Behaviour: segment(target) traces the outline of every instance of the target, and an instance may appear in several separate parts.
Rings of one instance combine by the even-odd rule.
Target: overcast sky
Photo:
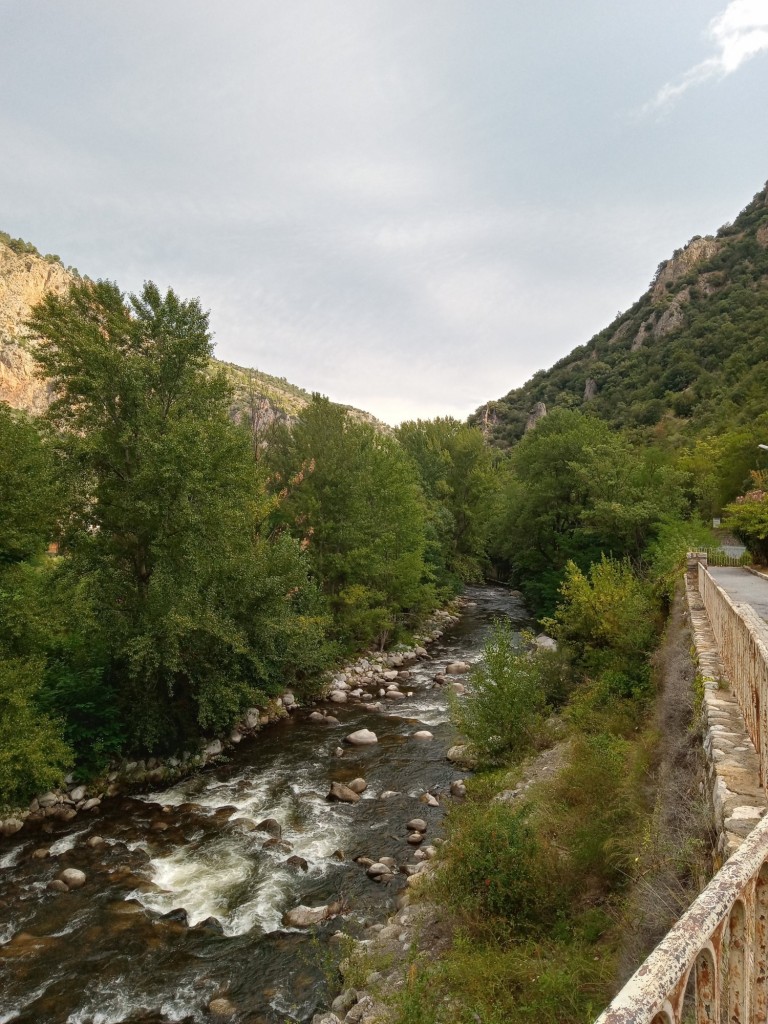
[[[149,278],[209,307],[219,357],[261,369],[389,420],[467,413],[520,384],[602,328],[641,294],[661,261],[694,234],[707,234],[736,215],[768,178],[768,0],[645,0],[641,3],[561,0],[48,0],[0,0],[0,226],[94,277],[111,278],[130,291]]]

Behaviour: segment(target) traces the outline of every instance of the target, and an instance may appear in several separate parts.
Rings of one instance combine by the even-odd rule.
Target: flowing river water
[[[308,721],[309,709],[294,714],[238,748],[229,764],[208,768],[162,791],[105,801],[97,813],[82,815],[48,834],[25,831],[0,842],[0,1024],[151,1024],[210,1021],[210,1000],[223,996],[238,1009],[231,1021],[270,1024],[308,1020],[326,998],[322,966],[323,952],[332,934],[340,930],[354,936],[391,914],[406,877],[398,874],[387,886],[372,881],[353,858],[391,856],[401,865],[413,859],[404,824],[415,816],[427,820],[429,839],[439,835],[450,783],[464,774],[446,759],[446,750],[457,739],[448,714],[448,693],[431,682],[434,674],[452,660],[477,661],[492,619],[506,617],[523,624],[523,605],[505,589],[490,587],[469,588],[461,620],[430,648],[430,659],[410,665],[410,698],[376,713],[354,705],[330,705],[341,725],[329,726]],[[298,905],[316,906],[342,900],[345,913],[307,931],[283,928],[283,913]],[[242,819],[276,818],[293,849],[263,848],[265,833],[244,830]],[[346,782],[363,776],[369,785],[357,804],[328,803],[326,799],[330,781]],[[66,893],[49,892],[47,883],[66,867],[80,868],[88,875],[85,887]],[[345,735],[362,727],[376,731],[379,743],[333,755]],[[307,860],[308,871],[294,870],[285,863],[290,852]],[[427,791],[439,796],[440,807],[427,807],[418,798]],[[422,742],[411,737],[418,729],[430,729],[435,739]],[[107,841],[92,849],[86,841],[97,834]],[[43,845],[51,851],[47,859],[32,856]],[[386,790],[399,794],[381,800]]]

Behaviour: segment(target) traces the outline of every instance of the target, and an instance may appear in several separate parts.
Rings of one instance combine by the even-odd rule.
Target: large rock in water
[[[357,803],[360,799],[360,795],[342,783],[336,782],[332,782],[330,788],[327,799],[350,803]]]
[[[373,731],[366,729],[362,729],[354,732],[345,737],[345,742],[354,745],[370,745],[378,743],[377,735]]]
[[[446,673],[453,675],[465,674],[470,671],[471,665],[466,662],[459,661],[449,664],[446,668]]]
[[[302,905],[286,912],[283,916],[282,922],[285,927],[306,928],[323,922],[337,915],[342,907],[337,903],[325,906],[310,908]]]
[[[57,878],[71,889],[76,889],[82,887],[86,882],[86,876],[84,872],[75,868],[68,868],[61,872]]]

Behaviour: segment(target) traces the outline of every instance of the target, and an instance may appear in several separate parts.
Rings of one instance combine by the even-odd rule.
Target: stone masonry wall
[[[739,846],[768,808],[765,790],[761,787],[759,759],[754,746],[747,733],[745,722],[732,687],[726,676],[711,624],[698,589],[698,576],[695,568],[686,574],[686,592],[696,657],[703,686],[701,711],[707,769],[707,782],[718,838],[718,855],[724,862]]]

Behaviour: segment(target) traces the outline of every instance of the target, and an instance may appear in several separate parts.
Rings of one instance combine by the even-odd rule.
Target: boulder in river
[[[209,916],[196,924],[193,930],[222,935],[224,934],[222,923],[217,917]]]
[[[67,868],[59,874],[58,879],[63,882],[70,889],[75,889],[80,888],[85,885],[87,878],[84,872],[76,868]]]
[[[345,737],[345,742],[356,746],[360,746],[376,744],[378,741],[377,735],[372,731],[367,729],[361,729],[352,733]]]
[[[329,905],[312,908],[301,905],[288,911],[283,915],[282,922],[285,927],[305,928],[321,923],[341,913],[341,905],[337,902]]]
[[[335,703],[342,704],[347,703],[348,699],[348,694],[344,691],[332,691],[329,696],[329,700]]]
[[[385,790],[380,795],[380,799],[389,799],[401,795],[399,791],[395,791]]]
[[[295,870],[300,870],[304,872],[308,871],[308,862],[303,858],[297,855],[293,855],[286,860],[285,865]]]
[[[425,833],[427,830],[427,824],[425,820],[420,818],[414,818],[407,823],[406,828],[411,832],[416,832]]]
[[[340,782],[332,782],[330,788],[327,799],[348,803],[357,803],[360,799],[359,793]]]
[[[177,923],[186,926],[189,924],[187,911],[183,908],[175,908],[159,917],[161,921],[171,923]]]
[[[450,786],[450,792],[451,796],[461,799],[466,797],[467,792],[466,783],[460,779],[452,782]]]
[[[23,826],[23,821],[15,818],[8,818],[0,823],[0,834],[7,836],[11,836],[20,830]]]
[[[419,832],[414,832],[409,834],[407,838],[407,842],[411,845],[419,845],[423,841],[424,837],[423,833]]]
[[[371,878],[378,881],[382,876],[391,874],[390,868],[380,862],[376,862],[368,867],[366,870],[366,874]]]
[[[58,892],[69,892],[69,887],[60,879],[54,879],[47,883],[46,887],[49,891]]]
[[[282,835],[282,827],[276,819],[272,818],[268,818],[263,820],[256,825],[256,830],[268,833],[270,835],[279,839]]]
[[[238,1012],[236,1007],[229,999],[222,997],[217,997],[208,1004],[208,1010],[214,1018],[225,1019],[231,1018]]]
[[[361,778],[357,778],[348,783],[348,788],[358,794],[362,794],[367,788],[367,783],[365,779]]]
[[[445,670],[447,674],[454,675],[464,674],[470,671],[471,667],[469,663],[461,661],[457,661],[449,664]]]
[[[412,738],[419,740],[424,740],[424,741],[433,739],[433,733],[427,730],[418,730],[412,734]]]
[[[325,722],[325,717],[320,711],[314,711],[308,716],[308,720],[314,722]]]
[[[264,842],[261,848],[265,850],[276,850],[280,852],[289,853],[293,852],[293,845],[289,842],[276,837],[271,837]]]
[[[432,807],[439,807],[439,802],[435,796],[430,793],[426,792],[419,797],[420,802]]]
[[[553,638],[545,634],[540,634],[536,636],[535,641],[536,647],[541,650],[551,650],[556,651],[558,647],[557,641]]]
[[[457,744],[448,749],[446,756],[449,761],[467,767],[471,768],[475,766],[476,760],[469,750],[466,744]]]

